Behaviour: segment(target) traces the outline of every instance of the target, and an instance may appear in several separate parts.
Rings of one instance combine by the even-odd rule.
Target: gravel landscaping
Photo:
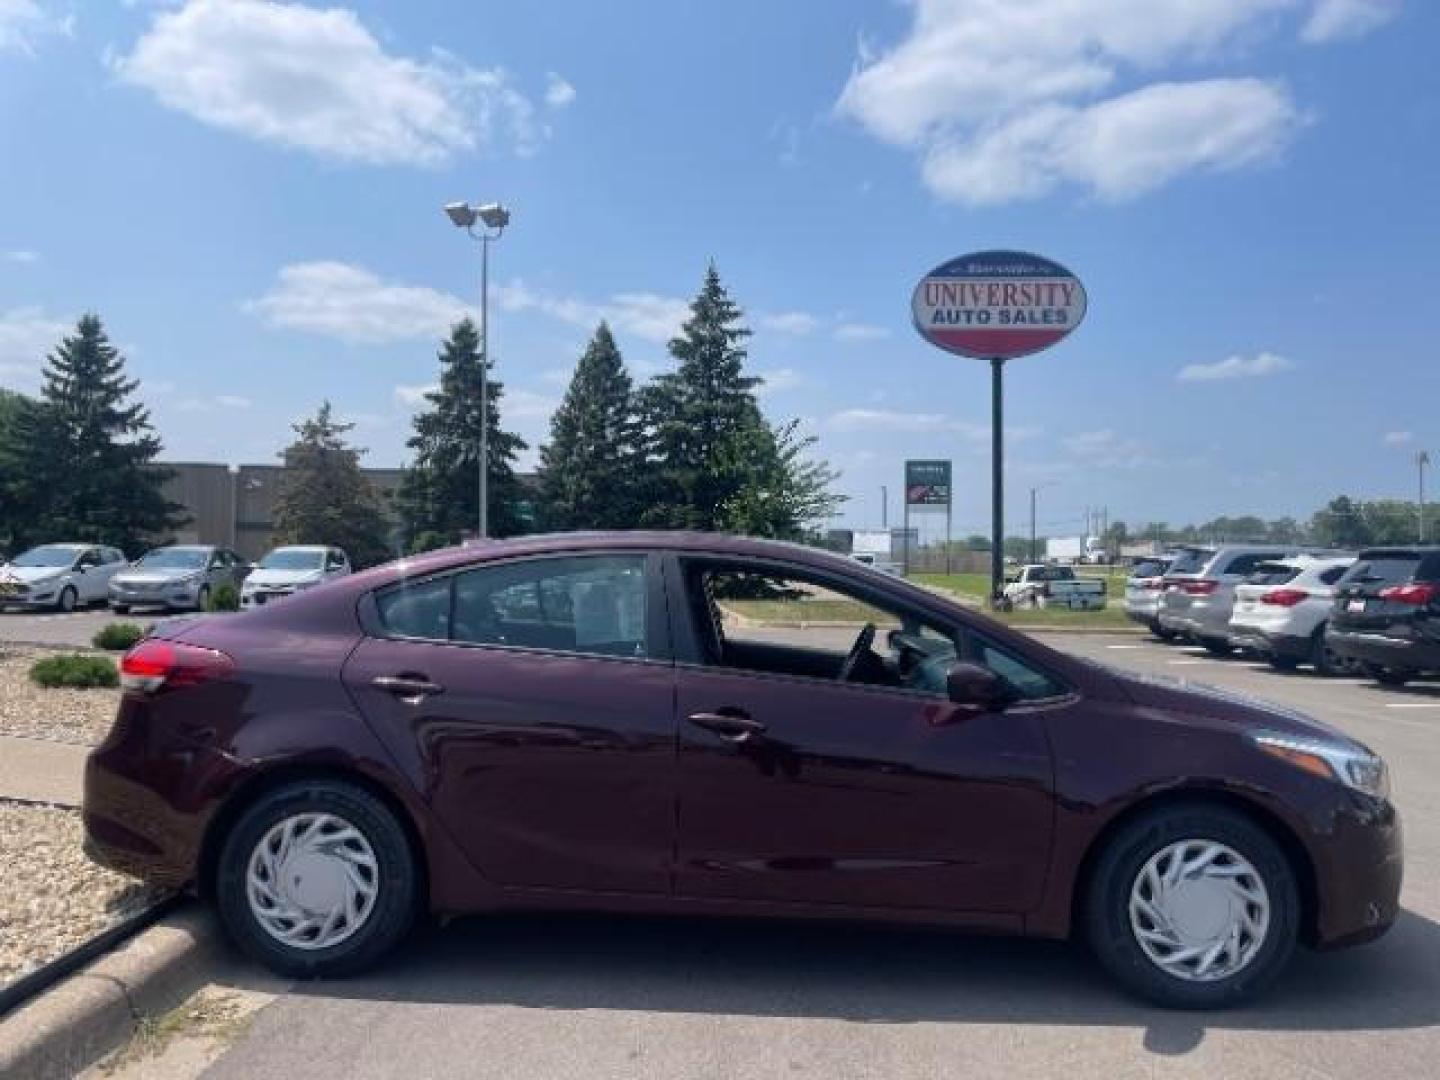
[[[0,866],[4,866],[4,884],[0,891],[0,985],[4,985],[59,956],[161,898],[163,892],[94,865],[83,853],[80,813],[72,810],[0,800]]]
[[[31,666],[38,658],[65,654],[55,650],[8,646],[0,648],[0,713],[0,734],[89,745],[98,744],[110,729],[118,707],[119,691],[111,689],[45,689],[31,682],[28,674]],[[112,655],[91,650],[72,650],[77,653],[106,656]]]

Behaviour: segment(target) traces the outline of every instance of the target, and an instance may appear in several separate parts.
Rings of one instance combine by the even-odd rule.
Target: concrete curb
[[[0,1076],[17,1080],[62,1080],[73,1076],[124,1042],[144,1018],[158,1017],[184,1000],[203,984],[207,969],[219,953],[219,932],[210,913],[198,904],[190,903],[0,1020]]]

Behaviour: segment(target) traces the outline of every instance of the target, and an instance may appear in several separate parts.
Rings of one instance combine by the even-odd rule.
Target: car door
[[[104,599],[106,594],[106,583],[100,572],[102,563],[100,550],[96,548],[89,548],[82,551],[75,561],[70,579],[76,589],[77,601],[81,606]]]
[[[346,665],[343,681],[408,774],[421,777],[425,797],[481,874],[505,886],[647,894],[669,893],[674,833],[674,674],[657,569],[644,551],[508,559],[385,590],[366,605],[367,636]]]
[[[668,572],[676,628],[679,773],[678,895],[739,900],[981,912],[1010,915],[1035,907],[1041,897],[1052,829],[1052,766],[1044,726],[1047,716],[1068,707],[1064,691],[999,712],[965,710],[935,693],[838,681],[821,661],[804,661],[811,649],[795,648],[794,674],[726,666],[730,651],[764,663],[781,645],[739,649],[706,645],[707,620],[733,627],[741,625],[699,594],[696,569],[717,564],[675,559]],[[835,630],[794,631],[774,629],[766,637],[793,632],[796,646],[835,641]],[[903,620],[925,617],[900,604],[890,610]],[[868,603],[879,603],[874,594],[856,593]]]
[[[102,548],[101,552],[103,562],[95,573],[98,580],[98,590],[95,600],[104,602],[108,597],[109,582],[127,565],[123,552],[115,548]]]

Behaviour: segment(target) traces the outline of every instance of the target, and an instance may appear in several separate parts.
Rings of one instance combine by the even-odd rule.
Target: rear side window
[[[1333,585],[1337,583],[1345,573],[1347,568],[1342,566],[1338,566],[1327,569],[1319,575],[1319,579],[1322,584],[1329,585]]]
[[[1271,557],[1261,554],[1241,554],[1232,558],[1226,566],[1215,566],[1210,569],[1211,573],[1227,575],[1248,575],[1252,573],[1263,563]]]
[[[1194,574],[1199,573],[1209,559],[1213,556],[1213,552],[1197,550],[1182,552],[1175,557],[1167,572],[1171,574]]]
[[[440,640],[448,639],[450,615],[450,578],[442,578],[414,583],[403,583],[380,594],[376,600],[379,619],[387,633],[394,636]]]
[[[619,555],[530,560],[469,571],[456,576],[452,636],[455,641],[629,657],[647,657],[645,555]]]
[[[1271,586],[1285,584],[1295,579],[1301,572],[1300,568],[1281,564],[1269,563],[1262,563],[1254,569],[1246,579],[1246,584]]]

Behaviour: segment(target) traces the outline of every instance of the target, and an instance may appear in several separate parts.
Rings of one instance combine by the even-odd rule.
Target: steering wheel
[[[868,622],[861,630],[844,661],[840,670],[838,678],[841,682],[849,681],[860,659],[871,647],[875,638],[877,629],[876,625]]]

